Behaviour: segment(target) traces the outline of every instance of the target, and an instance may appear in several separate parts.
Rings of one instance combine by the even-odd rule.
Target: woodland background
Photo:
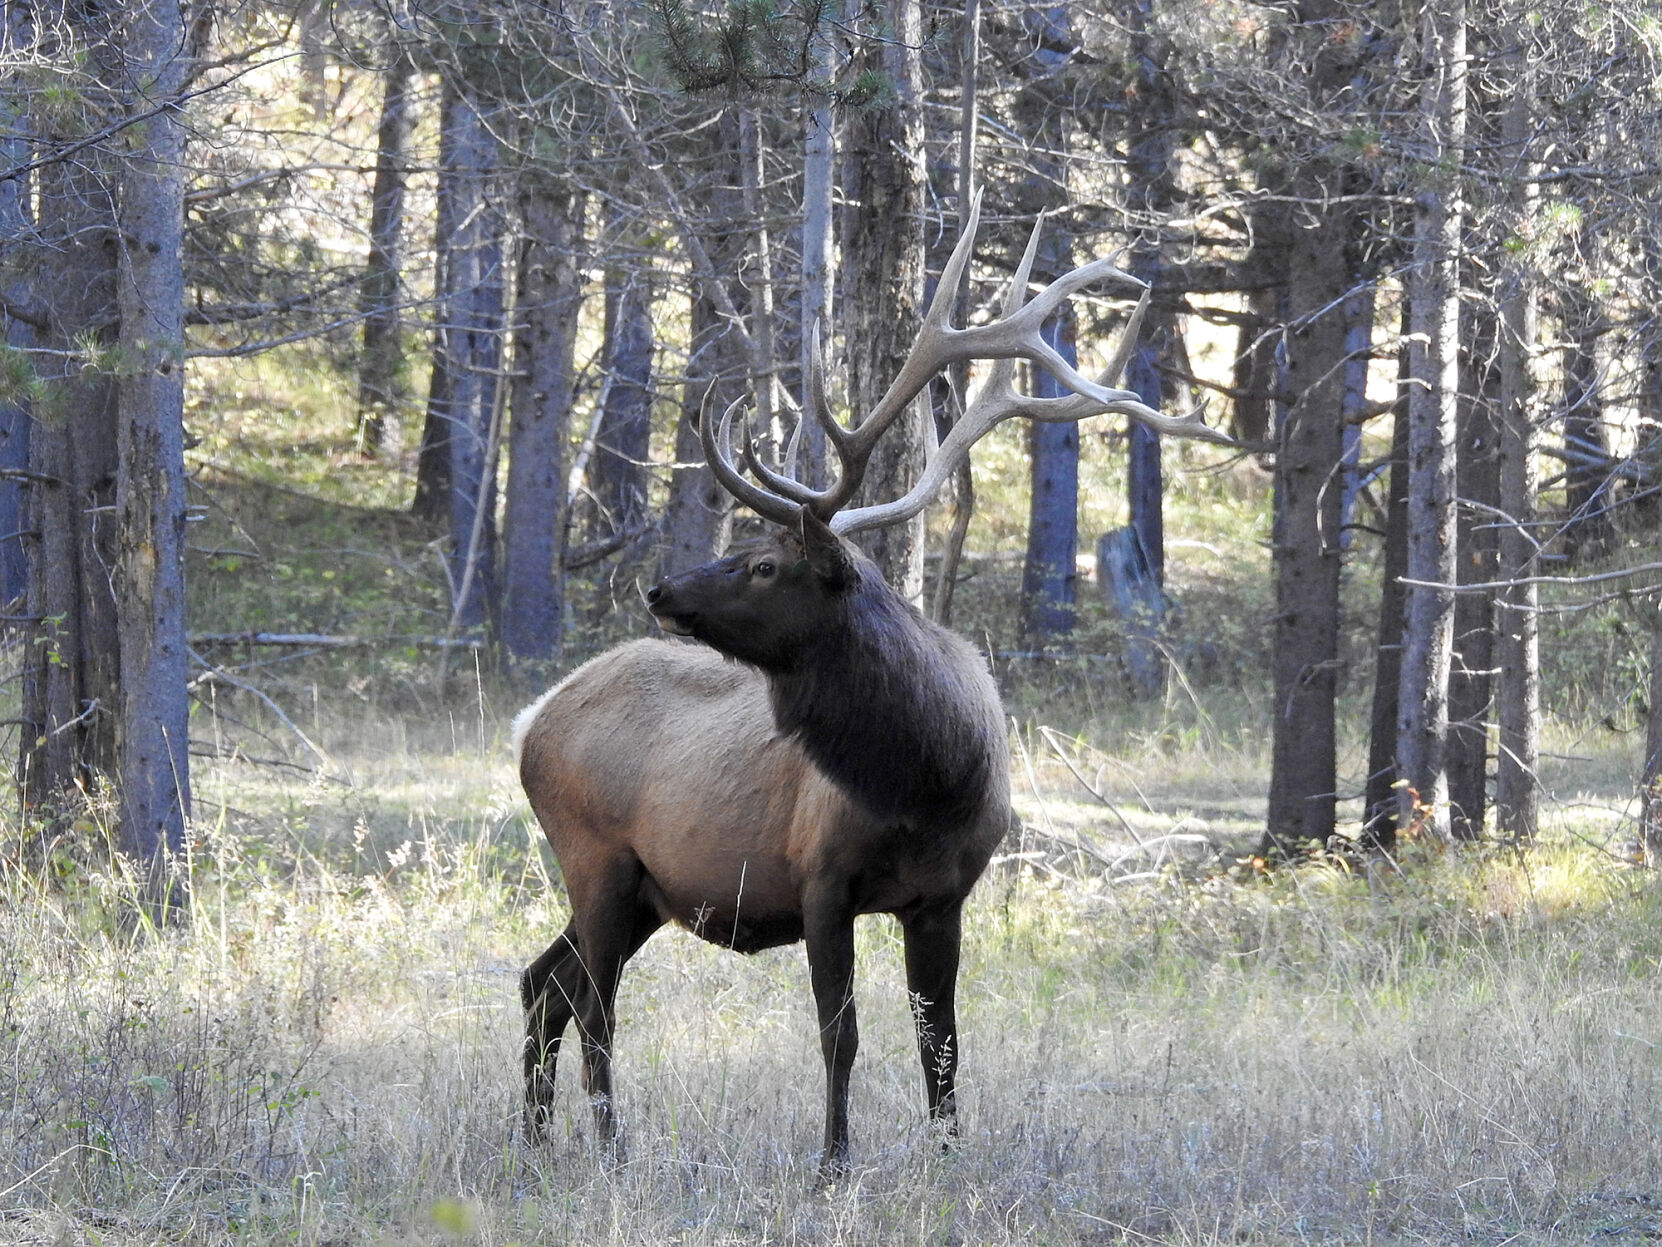
[[[1099,1],[1090,5],[409,3],[190,4],[8,3],[0,96],[0,570],[16,785],[4,819],[0,1231],[20,1239],[423,1236],[598,1241],[1384,1241],[1633,1239],[1653,1234],[1658,1188],[1657,808],[1656,489],[1662,409],[1662,19],[1645,3]],[[641,1148],[627,1167],[599,1169],[575,1091],[563,1146],[533,1155],[513,1138],[517,969],[557,923],[560,887],[508,773],[505,721],[561,671],[646,625],[637,586],[708,558],[747,526],[702,469],[695,424],[743,398],[767,447],[795,427],[810,328],[820,325],[837,409],[866,410],[894,374],[975,191],[984,215],[958,323],[985,318],[1042,213],[1038,278],[1114,251],[1154,296],[1123,384],[1168,414],[1204,406],[1233,449],[1107,422],[998,430],[932,511],[874,548],[897,585],[987,649],[1012,714],[1025,826],[981,890],[967,967],[967,1140],[944,1160],[924,1142],[888,928],[863,934],[861,980],[897,1007],[863,1055],[855,1134],[870,1166],[829,1198],[806,1193],[815,1104],[789,1099],[814,1059],[800,967],[787,955],[734,966],[685,940],[657,940],[625,996],[620,1075]],[[1046,332],[1090,374],[1117,341],[1135,292],[1111,286],[1080,297]],[[976,378],[952,376],[916,412],[872,489],[894,495]]]

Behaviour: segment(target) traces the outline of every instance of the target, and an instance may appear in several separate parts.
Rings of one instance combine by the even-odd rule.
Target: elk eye
[[[765,578],[774,576],[775,570],[775,565],[770,561],[763,561],[756,564],[753,569],[753,575]]]

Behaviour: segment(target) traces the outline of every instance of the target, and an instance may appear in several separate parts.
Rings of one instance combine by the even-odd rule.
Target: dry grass
[[[454,1241],[472,1243],[1226,1243],[1637,1242],[1662,1228],[1662,921],[1651,879],[1565,836],[1528,853],[1420,861],[1365,879],[1332,865],[1269,880],[1227,863],[1102,866],[1125,838],[1099,809],[1063,800],[1056,759],[1041,766],[1029,816],[1072,810],[1055,835],[1086,839],[1097,855],[1063,852],[1038,833],[976,892],[963,978],[964,1138],[944,1155],[926,1132],[894,927],[884,919],[861,924],[862,1043],[854,1095],[857,1172],[835,1191],[811,1190],[822,1082],[800,949],[743,959],[668,933],[648,944],[625,981],[618,1074],[631,1158],[602,1167],[571,1068],[564,1069],[555,1143],[537,1152],[517,1141],[518,969],[560,926],[563,906],[532,843],[492,729],[442,754],[407,749],[345,759],[354,783],[296,783],[233,765],[205,773],[192,923],[162,937],[122,938],[120,872],[99,868],[97,820],[44,871],[8,868],[0,924],[0,1241],[49,1243]],[[1151,797],[1143,831],[1174,825],[1184,810]]]

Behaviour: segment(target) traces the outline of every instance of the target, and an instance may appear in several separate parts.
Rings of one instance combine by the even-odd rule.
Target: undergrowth
[[[352,1243],[386,1238],[548,1243],[1303,1242],[1637,1241],[1653,1231],[1662,1123],[1662,908],[1647,875],[1570,841],[1355,869],[1338,860],[1272,874],[1245,858],[1129,876],[1028,857],[997,863],[972,900],[962,981],[964,1138],[942,1155],[925,1130],[895,925],[870,919],[859,928],[862,1042],[854,1098],[857,1171],[829,1193],[811,1189],[821,1081],[810,994],[799,949],[740,959],[676,932],[653,939],[631,967],[620,1003],[619,1090],[631,1151],[611,1166],[597,1155],[569,1056],[561,1074],[554,1142],[532,1149],[518,1137],[518,970],[562,925],[560,892],[504,801],[494,811],[441,821],[384,854],[350,841],[318,854],[302,834],[247,833],[229,814],[202,830],[192,852],[194,903],[185,926],[145,937],[124,934],[134,886],[111,860],[48,876],[7,865],[0,888],[0,1180],[8,1241]]]

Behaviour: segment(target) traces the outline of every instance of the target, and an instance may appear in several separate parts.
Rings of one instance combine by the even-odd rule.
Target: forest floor
[[[602,1163],[570,1060],[561,1070],[552,1143],[531,1148],[519,1136],[520,970],[564,924],[559,878],[513,777],[506,727],[522,698],[479,669],[477,651],[425,645],[445,632],[442,574],[430,536],[397,509],[386,478],[332,444],[228,458],[258,427],[227,429],[232,409],[205,433],[195,466],[206,519],[193,529],[193,629],[205,635],[269,630],[374,640],[354,647],[201,642],[191,915],[176,931],[133,931],[130,883],[107,851],[108,816],[96,800],[49,845],[11,831],[0,852],[0,1243],[596,1244],[1645,1243],[1662,1236],[1662,897],[1626,847],[1635,739],[1597,715],[1564,712],[1549,725],[1548,824],[1538,844],[1441,855],[1411,845],[1397,864],[1367,867],[1338,854],[1269,873],[1253,857],[1267,775],[1266,705],[1249,653],[1218,643],[1161,700],[1131,704],[1114,676],[1084,659],[1000,668],[1010,695],[1022,838],[1007,845],[971,900],[960,994],[962,1138],[944,1152],[927,1131],[895,924],[870,918],[858,928],[861,1043],[853,1090],[854,1171],[830,1191],[813,1189],[823,1078],[801,949],[738,958],[679,933],[662,933],[632,962],[620,996],[617,1077],[628,1159]],[[1198,615],[1248,618],[1262,590],[1209,572],[1177,590]],[[579,645],[627,633],[628,588],[602,586],[577,603]],[[1354,780],[1362,743],[1348,741],[1345,767]]]

